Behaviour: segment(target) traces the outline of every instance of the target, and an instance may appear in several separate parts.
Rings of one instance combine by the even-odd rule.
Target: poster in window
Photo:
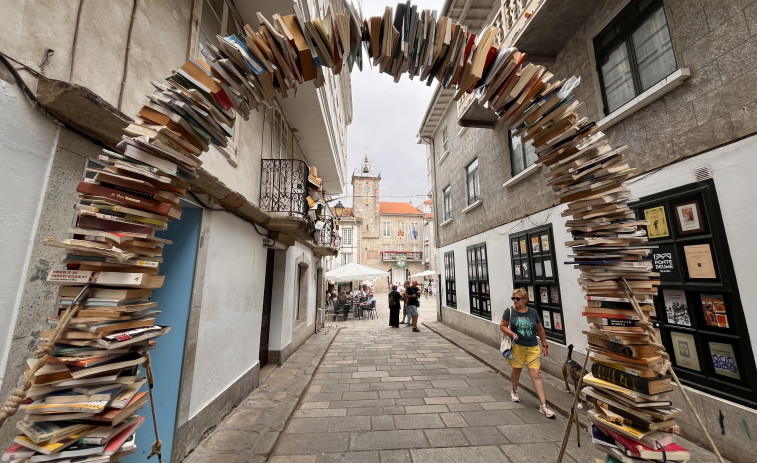
[[[515,276],[519,279],[521,276],[521,266],[519,262],[515,262],[514,265],[514,270]]]
[[[644,210],[645,219],[650,223],[647,227],[648,237],[652,239],[670,236],[669,234],[664,205]]]
[[[711,249],[709,244],[701,244],[699,245],[690,245],[683,248],[685,256],[689,277],[693,279],[716,279],[717,277],[712,256]]]
[[[688,307],[685,292],[681,290],[674,290],[664,289],[662,292],[668,323],[684,326],[691,326],[690,312]]]
[[[539,253],[540,251],[539,238],[538,236],[533,236],[535,237],[531,237],[532,252],[535,253]]]
[[[701,369],[698,357],[695,338],[692,334],[671,331],[671,340],[675,358],[676,365],[682,367],[697,371],[701,371]]]
[[[543,310],[542,313],[542,319],[543,325],[545,329],[552,329],[552,325],[551,321],[550,312],[547,310]]]
[[[733,347],[731,344],[727,344],[714,342],[709,342],[709,345],[712,362],[715,373],[724,376],[739,380],[741,379],[735,357]]]
[[[545,260],[543,261],[544,267],[544,274],[545,278],[550,279],[554,278],[553,277],[553,271],[552,267],[551,260]]]
[[[529,301],[534,301],[534,288],[533,286],[529,286],[527,287],[528,297]]]
[[[681,283],[681,277],[680,270],[676,256],[675,246],[671,244],[660,244],[657,249],[653,249],[651,258],[654,271],[659,272],[661,281],[667,283]]]
[[[527,253],[527,243],[525,239],[526,238],[524,238],[520,240],[520,251],[521,255],[526,255]]]
[[[542,277],[542,267],[541,262],[537,261],[533,261],[534,267],[535,277],[541,279]]]
[[[700,297],[704,314],[704,318],[707,325],[720,328],[729,328],[728,319],[723,295],[707,294],[702,294]]]
[[[542,252],[547,252],[550,250],[549,235],[547,234],[543,234],[545,235],[541,235],[541,246]]]
[[[512,244],[512,253],[514,257],[517,257],[519,254],[518,243],[517,241],[513,241]]]
[[[554,329],[558,331],[562,331],[563,329],[562,325],[561,314],[556,312],[553,314],[554,320]]]
[[[521,263],[522,269],[522,275],[524,279],[530,279],[530,274],[528,262],[524,261]]]
[[[549,297],[548,288],[546,287],[541,287],[540,290],[540,300],[542,304],[549,304]]]
[[[558,287],[554,286],[550,288],[550,293],[551,303],[554,304],[559,304],[560,302]]]
[[[701,210],[698,201],[689,201],[675,206],[678,229],[679,233],[684,234],[703,232],[705,228],[701,215]]]

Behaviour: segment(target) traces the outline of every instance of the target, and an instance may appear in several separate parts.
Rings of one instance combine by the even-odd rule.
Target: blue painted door
[[[184,202],[181,219],[170,223],[168,230],[156,233],[160,237],[173,241],[172,245],[165,245],[163,255],[164,262],[161,266],[161,271],[166,277],[163,287],[153,292],[153,300],[159,303],[158,307],[162,312],[155,323],[171,326],[171,331],[165,336],[158,339],[156,348],[151,353],[155,381],[154,394],[159,433],[162,443],[162,456],[164,462],[170,462],[176,420],[185,341],[191,298],[202,213],[202,209]],[[122,459],[122,463],[142,463],[146,461],[154,441],[151,412],[148,404],[141,411],[148,419],[137,434],[137,452]],[[154,457],[151,461],[157,461]]]

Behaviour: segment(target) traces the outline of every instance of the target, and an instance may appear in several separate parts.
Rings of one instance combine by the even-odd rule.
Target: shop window
[[[490,291],[488,279],[487,251],[485,243],[467,247],[468,276],[470,311],[471,314],[488,320],[492,320],[490,298]]]
[[[654,269],[660,273],[661,284],[655,302],[655,319],[659,321],[661,334],[676,372],[684,384],[717,396],[752,407],[757,406],[757,375],[743,308],[732,263],[714,183],[710,180],[689,185],[642,198],[632,206],[638,216],[651,222],[647,229],[651,244],[658,246],[650,252]]]
[[[635,97],[639,95],[675,71],[677,67],[662,0],[632,0],[630,4],[608,24],[593,41],[604,106],[604,113],[608,115]]]
[[[536,309],[540,316],[548,339],[562,343],[565,343],[565,330],[562,303],[552,231],[552,226],[548,225],[535,228],[510,236],[512,270],[513,288],[525,288],[528,293],[528,305]]]
[[[451,251],[444,254],[445,282],[445,298],[447,307],[457,308],[456,298],[455,262],[454,251]]]

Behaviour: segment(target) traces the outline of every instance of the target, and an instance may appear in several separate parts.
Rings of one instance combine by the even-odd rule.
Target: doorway
[[[269,360],[269,345],[270,337],[271,309],[275,256],[275,251],[269,248],[267,252],[263,302],[260,337],[259,358],[261,368],[268,364]]]
[[[159,433],[162,443],[162,456],[164,461],[171,461],[171,454],[177,415],[179,394],[181,385],[177,378],[181,378],[186,334],[189,315],[203,209],[182,200],[183,213],[180,220],[174,221],[167,230],[157,232],[156,235],[174,242],[164,247],[163,255],[164,263],[160,266],[161,273],[166,276],[163,287],[153,292],[151,300],[157,302],[161,313],[156,320],[156,324],[171,326],[171,332],[159,340],[156,348],[150,353],[155,377],[154,391],[155,407]],[[147,461],[154,439],[150,416],[147,416],[147,422],[136,435],[137,453],[122,458],[122,463],[141,463]]]

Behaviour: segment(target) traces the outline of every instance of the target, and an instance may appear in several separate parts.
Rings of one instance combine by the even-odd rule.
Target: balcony
[[[423,254],[421,251],[382,251],[381,256],[382,260],[387,261],[394,261],[398,257],[402,256],[406,256],[408,261],[413,261],[422,260]]]
[[[338,252],[341,245],[339,236],[338,236],[334,227],[334,219],[330,216],[321,218],[316,224],[316,230],[313,235],[313,241],[315,246],[312,247],[313,252],[316,257],[335,256]]]
[[[595,10],[597,4],[593,1],[579,0],[507,0],[506,9],[506,27],[504,43],[508,46],[516,46],[520,51],[528,53],[531,59],[539,62],[552,60],[565,43]]]
[[[272,217],[265,225],[269,230],[276,232],[283,232],[294,235],[299,235],[308,232],[307,218],[308,206],[306,199],[307,195],[307,185],[308,167],[305,162],[294,159],[263,159],[261,165],[260,208]]]

